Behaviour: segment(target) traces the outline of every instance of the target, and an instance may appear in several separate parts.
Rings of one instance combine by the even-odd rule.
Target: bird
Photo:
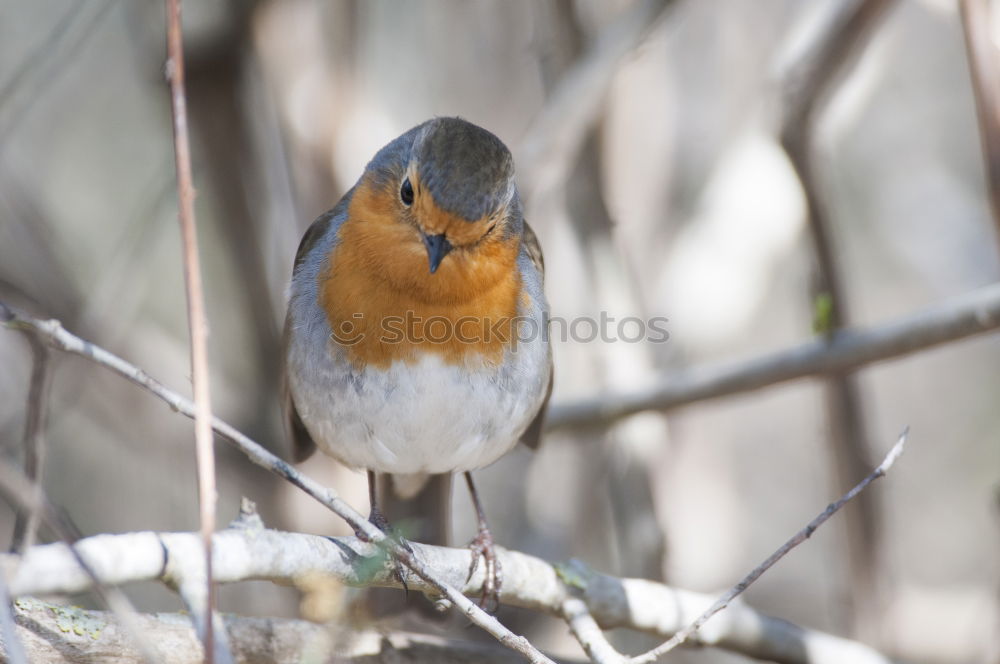
[[[486,568],[480,603],[498,606],[502,576],[493,537],[470,472],[493,463],[521,442],[536,449],[552,389],[553,359],[545,327],[549,309],[543,290],[544,264],[538,238],[524,219],[511,152],[495,134],[458,117],[436,117],[414,127],[379,149],[358,180],[333,208],[317,218],[303,236],[295,258],[283,337],[285,373],[284,409],[295,461],[307,459],[316,448],[347,466],[367,471],[371,522],[389,535],[392,528],[379,506],[386,498],[411,498],[418,512],[424,504],[446,515],[452,475],[464,474],[478,521],[469,573],[471,579],[482,557]],[[446,538],[447,516],[441,515],[437,538]]]

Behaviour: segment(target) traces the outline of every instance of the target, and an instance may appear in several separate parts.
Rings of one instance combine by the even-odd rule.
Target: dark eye
[[[494,229],[495,229],[497,224],[493,223],[487,230],[484,234],[484,237],[492,233]]]
[[[409,178],[407,176],[402,183],[400,190],[400,198],[404,205],[409,206],[413,203],[414,197],[413,189]]]

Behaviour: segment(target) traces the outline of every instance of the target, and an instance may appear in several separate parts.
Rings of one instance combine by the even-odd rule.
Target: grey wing
[[[539,410],[532,422],[522,435],[520,441],[532,449],[538,449],[541,439],[545,416],[552,392],[554,372],[552,366],[551,353],[549,359],[549,379],[545,397]]]
[[[298,463],[306,460],[316,451],[316,445],[300,416],[293,400],[289,383],[286,366],[282,371],[282,382],[281,391],[282,407],[285,418],[285,429],[291,443],[291,455],[294,462]],[[286,314],[286,318],[281,345],[282,350],[281,354],[282,362],[286,361],[289,338],[290,316]]]
[[[291,441],[292,458],[295,463],[299,463],[309,458],[316,451],[316,445],[301,419],[295,406],[286,380],[282,391],[283,407],[285,413],[287,433]]]
[[[549,378],[545,396],[537,413],[529,426],[521,437],[521,442],[533,449],[539,448],[544,423],[544,419],[551,396],[553,388],[554,373],[552,356],[550,347],[548,357],[548,372]],[[541,248],[536,235],[527,222],[524,222],[522,241],[529,258],[544,280],[544,260]]]
[[[316,449],[316,445],[298,412],[291,394],[286,369],[282,370],[282,405],[286,423],[287,434],[290,438],[292,458],[297,463],[305,460],[311,456]],[[327,232],[332,224],[339,222],[345,214],[352,190],[347,193],[333,209],[322,215],[313,222],[302,237],[296,255],[293,270],[293,278],[300,268],[307,254]],[[284,361],[287,356],[291,321],[289,312],[286,316],[281,346],[281,356]]]

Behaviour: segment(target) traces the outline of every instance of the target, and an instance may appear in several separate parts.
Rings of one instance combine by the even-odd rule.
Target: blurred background
[[[804,190],[777,136],[787,117],[787,80],[838,0],[554,1],[221,0],[185,3],[185,39],[199,229],[210,326],[213,404],[217,414],[277,453],[287,452],[278,406],[279,334],[295,248],[309,222],[336,203],[380,146],[429,116],[457,114],[496,133],[514,151],[528,213],[546,254],[548,295],[554,316],[667,316],[668,343],[555,342],[555,405],[638,387],[689,369],[775,351],[812,339],[818,278]],[[798,624],[869,641],[893,656],[916,662],[1000,662],[1000,336],[987,335],[863,369],[846,382],[855,406],[838,410],[823,379],[808,379],[660,413],[643,413],[602,428],[552,430],[537,454],[521,448],[477,475],[500,544],[557,561],[575,557],[606,573],[656,579],[704,593],[728,588],[866,472],[843,474],[846,444],[862,469],[875,466],[906,424],[912,429],[907,453],[891,473],[766,575],[745,596],[750,606]],[[157,0],[0,0],[0,298],[117,353],[180,392],[191,390],[168,97],[164,80],[164,10]],[[1000,246],[988,203],[973,93],[958,6],[949,0],[900,0],[873,21],[815,116],[810,142],[847,324],[871,326],[998,281]],[[45,488],[84,533],[198,529],[192,423],[134,386],[77,357],[54,354],[46,424]],[[253,499],[270,527],[325,534],[349,532],[333,514],[218,444],[219,523],[236,517],[241,495]],[[20,459],[32,355],[21,334],[0,333],[0,444],[8,458]],[[222,609],[257,615],[297,616],[299,593],[265,582],[222,588]],[[502,614],[538,645],[568,657],[582,656],[561,622],[525,613]],[[365,477],[317,456],[302,468],[366,511]],[[142,610],[178,610],[181,600],[157,584],[127,589]],[[471,538],[475,523],[465,491],[455,491],[454,541]],[[708,650],[671,655],[676,662],[739,662],[739,656]],[[0,508],[0,541],[8,542],[15,515]],[[646,640],[616,633],[616,644],[635,653]]]

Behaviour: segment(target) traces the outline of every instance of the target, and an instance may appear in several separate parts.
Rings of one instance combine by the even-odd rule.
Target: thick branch
[[[573,591],[562,582],[567,573],[538,558],[500,548],[499,557],[505,573],[500,602],[562,617],[566,601],[579,595],[602,628],[626,627],[666,638],[684,628],[713,603],[713,596],[690,592],[639,579],[621,579],[594,572],[576,563],[572,573]],[[243,526],[215,533],[213,545],[215,578],[220,584],[255,579],[290,585],[303,576],[325,573],[349,585],[401,587],[388,563],[374,569],[356,564],[379,550],[352,537],[329,538]],[[762,659],[792,664],[845,662],[888,664],[888,660],[866,646],[760,614],[745,605],[734,604],[699,633],[699,642]],[[201,565],[200,546],[197,534],[143,532],[118,535],[99,535],[79,541],[76,548],[107,585],[153,580],[176,584]],[[24,556],[0,555],[0,566],[12,595],[77,593],[92,586],[64,544],[53,544],[33,547]],[[464,583],[470,564],[470,551],[413,544],[417,556],[435,571],[435,576],[470,596],[479,596],[483,575],[482,566],[468,583]],[[438,588],[409,571],[404,578],[410,589],[438,596]]]
[[[937,345],[1000,328],[1000,284],[995,284],[955,298],[943,304],[880,326],[864,329],[844,329],[832,334],[829,340],[817,340],[789,349],[747,361],[710,366],[671,376],[645,388],[626,392],[610,393],[554,406],[548,416],[547,426],[554,428],[602,424],[645,410],[667,410],[699,401],[741,393],[796,379],[852,369],[913,353]]]
[[[338,664],[397,664],[402,661],[414,664],[518,664],[524,660],[508,650],[494,646],[425,635],[398,633],[383,634],[372,630],[362,630],[345,635],[333,633],[325,626],[299,620],[244,617],[226,614],[222,623],[237,663],[299,664],[305,661],[328,661],[320,654],[336,652]],[[112,661],[118,664],[143,664],[147,661],[134,646],[111,613],[51,605],[31,598],[16,602],[15,614],[18,635],[27,646],[29,661],[36,663],[87,664]],[[175,664],[203,664],[203,651],[187,616],[176,614],[149,614],[138,617],[138,623],[151,647]]]

